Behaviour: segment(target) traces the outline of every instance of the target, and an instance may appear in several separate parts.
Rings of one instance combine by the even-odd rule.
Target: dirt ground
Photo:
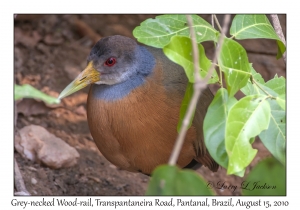
[[[22,101],[22,107],[16,108],[16,119],[15,132],[27,125],[39,125],[45,128],[50,132],[63,140],[78,151],[80,155],[78,162],[75,166],[69,168],[55,169],[33,162],[24,158],[15,150],[14,154],[28,191],[32,195],[144,195],[149,179],[146,175],[124,171],[119,169],[107,161],[97,149],[90,134],[86,118],[86,101],[88,88],[84,89],[62,100],[61,104],[55,107],[48,107],[38,102],[29,99]],[[14,72],[16,84],[30,84],[36,88],[56,97],[85,67],[88,54],[95,41],[101,37],[117,34],[133,37],[132,30],[142,21],[156,15],[31,15],[16,15],[14,29],[15,39],[14,48]],[[265,79],[272,78],[276,73],[280,76],[286,76],[285,66],[282,59],[276,60],[277,47],[275,41],[263,40],[241,41],[249,53],[249,59],[253,64],[254,68],[262,74]],[[206,180],[214,183],[223,182],[234,185],[239,185],[244,179],[234,176],[226,176],[226,170],[222,168],[216,173],[212,173],[207,168],[203,167],[197,170]],[[262,158],[270,155],[261,142],[257,139],[253,146],[259,150],[258,154],[249,167],[246,173]],[[225,189],[214,189],[218,195],[241,195],[240,188],[235,191]],[[204,43],[207,52],[210,57],[213,52],[212,44]],[[285,16],[280,14],[280,19],[285,33]],[[203,17],[209,21],[209,15],[203,15]],[[86,26],[91,27],[91,31],[87,30]]]

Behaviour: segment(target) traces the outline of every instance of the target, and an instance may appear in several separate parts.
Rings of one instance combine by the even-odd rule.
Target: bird
[[[139,44],[132,38],[119,35],[115,35],[101,38],[92,48],[87,58],[87,66],[61,93],[58,98],[63,98],[91,84],[87,99],[87,119],[90,132],[99,150],[107,160],[119,168],[132,172],[140,172],[149,176],[157,166],[167,163],[172,151],[178,133],[177,128],[182,100],[187,86],[188,80],[183,68],[166,57],[161,49]],[[192,124],[187,133],[179,156],[176,165],[181,168],[189,168],[196,169],[204,165],[214,172],[218,170],[219,165],[210,155],[204,143],[203,130],[203,121],[209,105],[214,97],[208,86],[202,93],[197,104]]]

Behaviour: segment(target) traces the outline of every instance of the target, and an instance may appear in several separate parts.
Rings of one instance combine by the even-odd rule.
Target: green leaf
[[[260,87],[276,98],[276,101],[272,99],[267,99],[270,104],[271,111],[270,122],[268,129],[260,133],[259,136],[261,140],[265,146],[275,158],[279,160],[284,165],[286,161],[285,149],[286,151],[286,123],[285,100],[285,94],[277,95],[281,93],[285,93],[285,78],[279,78],[276,76],[265,84],[264,81],[255,79],[257,83],[259,83]],[[252,84],[249,80],[248,85],[241,89],[243,93],[247,95],[260,93],[262,95],[266,94],[254,84]]]
[[[227,87],[228,85],[229,96],[233,96],[237,91],[246,85],[251,73],[250,62],[249,64],[247,54],[245,50],[240,44],[233,40],[226,38],[225,38],[221,49],[219,59],[218,57],[219,66],[223,72],[224,70]]]
[[[268,129],[260,133],[259,136],[262,142],[265,146],[271,153],[271,154],[283,164],[285,164],[286,160],[286,151],[285,153],[286,147],[286,113],[278,104],[275,100],[272,100],[268,99],[271,109],[270,123]]]
[[[186,15],[160,15],[153,19],[148,19],[142,22],[141,25],[136,27],[133,31],[133,36],[140,42],[153,47],[161,48],[168,44],[172,36],[177,35],[185,36],[190,38],[190,31],[186,19]],[[195,31],[197,42],[202,42],[210,40],[217,42],[218,35],[219,33],[207,22],[198,15],[192,15],[193,25]]]
[[[161,165],[156,168],[153,173],[149,183],[148,188],[145,195],[154,195],[158,196],[165,195],[180,195],[182,196],[187,195],[191,196],[196,195],[213,195],[212,191],[207,187],[207,183],[195,172],[191,170],[187,169],[182,170],[175,166],[165,165]]]
[[[269,80],[266,84],[265,82],[260,74],[255,71],[251,65],[251,72],[253,79],[257,84],[269,94],[273,96],[274,97],[278,97],[279,94],[281,98],[277,100],[285,100],[286,86],[286,79],[283,77],[278,77],[276,74],[273,79]],[[245,95],[249,95],[260,94],[265,95],[265,91],[264,93],[256,84],[252,84],[251,80],[249,79],[246,85],[241,90]]]
[[[204,121],[203,129],[204,133],[205,144],[209,152],[209,153],[216,162],[223,167],[226,168],[228,167],[228,156],[225,147],[225,132],[226,122],[229,110],[237,100],[233,97],[229,97],[226,88],[220,88],[215,95],[213,100],[208,108]]]
[[[192,52],[192,46],[191,39],[186,37],[179,36],[175,36],[171,38],[171,42],[166,46],[162,49],[167,57],[174,62],[182,66],[184,69],[189,80],[189,82],[194,83],[195,80],[194,75],[194,66]],[[200,75],[203,79],[206,76],[209,70],[211,65],[211,61],[206,57],[204,47],[200,44],[198,44],[199,56],[200,71]],[[213,73],[208,83],[216,83],[219,79],[217,74],[215,70],[213,70]]]
[[[253,95],[261,93],[264,94],[256,85],[252,83],[251,79],[249,78],[247,82],[246,86],[245,86],[240,90],[246,95]],[[265,84],[265,82],[261,75],[262,74],[257,73],[255,70],[252,66],[252,64],[250,64],[251,72],[253,80],[254,80],[258,83],[262,85],[263,84]]]
[[[283,54],[286,50],[286,48],[284,44],[278,36],[273,28],[266,15],[236,15],[233,20],[232,23],[230,30],[230,34],[235,37],[235,38],[240,40],[245,39],[253,39],[260,38],[273,39],[277,41],[278,48],[277,59],[279,59]]]
[[[25,84],[21,86],[17,85],[14,86],[14,99],[17,100],[24,98],[32,98],[36,99],[41,100],[48,104],[59,104],[60,102],[60,100],[56,98],[50,96],[36,89],[30,85],[29,84]]]
[[[286,171],[285,167],[281,164],[274,158],[266,158],[258,163],[251,171],[244,182],[242,184],[242,194],[248,196],[279,196],[286,195]]]
[[[286,94],[286,79],[283,77],[282,76],[278,78],[277,74],[276,74],[273,79],[270,80],[266,83],[265,84],[266,87],[268,87],[274,91],[279,95]]]
[[[256,95],[251,95],[243,98],[239,101],[229,110],[228,117],[226,124],[225,137],[225,144],[229,159],[228,171],[226,172],[229,174],[236,174],[240,175],[244,173],[246,167],[250,164],[257,152],[257,150],[252,148],[250,141],[251,139],[259,134],[264,130],[268,128],[270,119],[270,106],[268,102],[266,96]]]
[[[284,110],[286,110],[286,103],[285,94],[281,94],[283,95],[278,95],[280,96],[276,97],[276,100],[279,106]]]
[[[182,101],[180,109],[180,114],[179,121],[177,127],[177,131],[179,134],[182,124],[184,118],[188,107],[194,91],[193,84],[193,83],[188,82],[188,83],[183,100]],[[194,111],[189,123],[188,128],[189,129],[192,124],[193,118],[194,118],[195,110]]]

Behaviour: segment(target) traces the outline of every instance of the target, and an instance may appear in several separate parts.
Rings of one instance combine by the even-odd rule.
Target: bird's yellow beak
[[[92,60],[83,71],[60,93],[58,99],[61,99],[87,86],[100,80],[100,74],[93,66]]]

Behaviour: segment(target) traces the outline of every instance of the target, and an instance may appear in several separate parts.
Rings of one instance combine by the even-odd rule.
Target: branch
[[[197,102],[200,95],[200,94],[197,93],[201,90],[197,89],[196,94],[194,93],[187,111],[183,121],[182,124],[180,131],[178,135],[171,155],[169,160],[169,164],[171,165],[175,165],[176,163],[182,147],[189,123],[189,119],[191,119],[193,111],[193,107],[196,107]],[[195,79],[194,90],[196,89],[195,86],[197,83],[201,81],[201,79],[199,73],[199,53],[196,40],[195,33],[192,20],[191,15],[186,15],[187,20],[189,27],[192,43],[193,54],[194,72]]]
[[[277,15],[270,15],[272,20],[273,25],[276,33],[284,44],[285,45],[286,45],[286,41],[281,27],[280,22]],[[286,51],[283,55],[283,59],[284,59],[286,65]]]
[[[196,40],[192,22],[192,19],[190,15],[187,15],[187,18],[191,36],[192,42],[193,53],[194,69],[195,79],[194,88],[194,92],[183,121],[180,131],[178,135],[171,155],[169,161],[169,165],[175,165],[179,156],[185,137],[187,131],[188,125],[191,119],[193,112],[195,109],[202,90],[206,89],[207,83],[211,76],[214,68],[214,63],[216,63],[226,32],[227,32],[230,19],[230,15],[225,15],[224,22],[224,27],[221,31],[222,33],[219,39],[218,44],[217,50],[215,51],[214,58],[206,77],[202,80],[199,74],[199,54]]]
[[[221,29],[221,35],[218,41],[218,43],[214,56],[213,60],[207,75],[205,79],[206,83],[209,80],[213,72],[214,66],[217,62],[217,58],[219,57],[221,47],[223,44],[224,39],[226,36],[225,34],[227,33],[229,25],[230,19],[230,14],[229,16],[228,14],[224,16],[223,25],[223,29]]]
[[[222,33],[222,27],[221,27],[219,22],[216,16],[217,15],[212,14],[214,15],[212,15],[221,33]]]

